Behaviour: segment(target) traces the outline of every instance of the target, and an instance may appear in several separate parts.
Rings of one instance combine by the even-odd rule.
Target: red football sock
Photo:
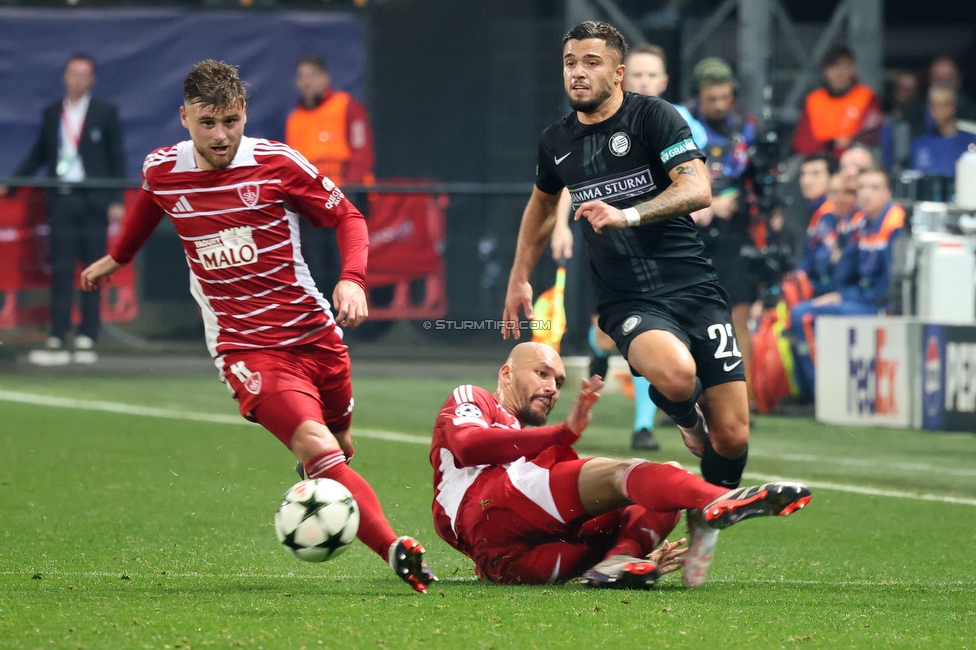
[[[651,511],[664,512],[690,508],[702,509],[709,503],[728,492],[728,489],[710,484],[695,475],[671,465],[646,462],[633,465],[625,473],[622,484],[625,493],[633,503],[643,506]]]
[[[397,537],[384,515],[378,499],[370,485],[355,471],[346,465],[346,458],[341,450],[323,453],[305,465],[307,475],[311,478],[326,478],[334,480],[345,486],[357,501],[360,513],[360,523],[357,537],[367,546],[388,562],[388,550]]]
[[[620,521],[621,530],[614,547],[607,553],[606,558],[615,555],[624,554],[642,558],[652,552],[671,532],[677,524],[680,518],[680,510],[668,512],[651,511],[641,506],[633,505],[623,509]]]

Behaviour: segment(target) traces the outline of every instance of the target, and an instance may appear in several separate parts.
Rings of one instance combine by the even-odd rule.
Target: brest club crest
[[[249,183],[238,188],[239,195],[245,206],[252,209],[258,202],[260,197],[260,185]]]

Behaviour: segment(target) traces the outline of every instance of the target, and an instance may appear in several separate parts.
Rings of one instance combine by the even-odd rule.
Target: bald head
[[[534,363],[541,360],[552,364],[557,363],[562,368],[562,363],[559,354],[551,347],[542,343],[530,342],[524,342],[515,346],[508,357],[506,364],[517,368],[527,363]]]
[[[565,368],[557,351],[547,345],[531,342],[518,344],[511,352],[506,362],[499,371],[496,396],[503,408],[516,417],[524,424],[539,426],[545,423],[549,413],[558,398],[561,387],[565,380]]]
[[[844,152],[839,159],[840,172],[852,187],[856,187],[856,180],[864,170],[875,166],[876,162],[870,151],[861,146],[853,146]]]

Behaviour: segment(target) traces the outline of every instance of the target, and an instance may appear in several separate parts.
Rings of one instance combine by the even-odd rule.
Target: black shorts
[[[651,330],[661,330],[673,333],[689,348],[697,367],[697,374],[705,388],[733,381],[745,381],[745,374],[742,355],[736,340],[726,294],[720,286],[711,282],[694,285],[669,294],[605,305],[600,311],[599,325],[602,330],[612,337],[621,353],[626,359],[631,342],[641,333]]]

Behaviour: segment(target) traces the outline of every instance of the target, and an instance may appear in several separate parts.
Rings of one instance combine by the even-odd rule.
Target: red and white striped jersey
[[[191,292],[202,310],[208,348],[214,358],[228,351],[285,347],[315,342],[336,327],[328,302],[315,286],[300,250],[299,214],[316,225],[336,228],[343,258],[342,278],[364,285],[367,239],[366,225],[359,211],[346,200],[340,189],[298,153],[284,144],[245,136],[230,167],[220,170],[202,170],[195,164],[192,140],[152,152],[143,163],[143,194],[127,218],[122,237],[110,253],[117,262],[128,263],[165,213],[173,222],[183,244],[189,268]]]
[[[484,389],[473,385],[462,385],[455,389],[443,406],[436,420],[431,445],[430,461],[434,471],[434,499],[432,507],[435,530],[448,543],[465,553],[464,542],[458,537],[456,526],[461,512],[478,491],[478,483],[498,478],[498,468],[507,474],[513,488],[558,518],[558,512],[547,487],[545,496],[531,482],[524,479],[537,472],[549,472],[531,463],[537,456],[557,445],[566,449],[558,455],[577,457],[569,448],[579,437],[566,423],[525,429],[519,420],[501,405],[495,395]]]
[[[457,549],[458,541],[454,527],[465,494],[481,473],[491,465],[477,464],[465,465],[460,451],[456,449],[456,436],[459,431],[475,427],[484,432],[485,439],[493,437],[491,431],[501,429],[519,431],[521,427],[520,421],[503,408],[492,393],[478,386],[463,385],[456,388],[444,404],[436,420],[432,438],[430,460],[434,470],[434,488],[433,515],[435,528],[441,537]]]

